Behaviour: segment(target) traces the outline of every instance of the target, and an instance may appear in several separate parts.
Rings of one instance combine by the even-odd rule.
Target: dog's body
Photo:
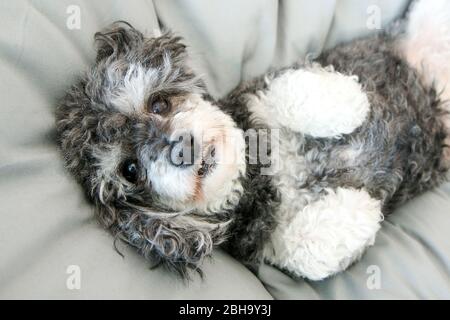
[[[187,267],[198,267],[203,257],[209,255],[213,246],[222,243],[233,254],[251,266],[264,259],[294,275],[319,280],[343,270],[362,255],[365,248],[373,243],[383,217],[397,205],[442,181],[448,168],[445,143],[448,132],[446,113],[449,105],[439,99],[450,97],[450,90],[444,85],[449,75],[447,65],[437,71],[435,56],[431,62],[426,54],[419,59],[412,44],[418,41],[423,49],[429,49],[414,27],[428,21],[420,14],[430,8],[422,1],[415,4],[408,23],[397,30],[341,46],[325,53],[316,60],[273,72],[239,87],[220,101],[215,101],[206,94],[204,86],[183,63],[184,48],[177,39],[169,35],[147,40],[137,30],[121,26],[98,36],[99,50],[96,67],[69,92],[57,114],[57,124],[68,167],[78,178],[96,204],[102,223],[142,252],[184,273]],[[262,148],[261,140],[267,139],[271,163],[254,161],[251,145],[245,143],[245,135],[250,142],[253,137],[249,132],[259,135],[258,151]],[[450,26],[450,5],[441,0],[434,0],[433,10],[443,15],[443,24]],[[194,163],[186,162],[186,145],[200,151],[189,154]],[[446,45],[437,56],[444,61],[450,54],[450,49]],[[450,31],[432,35],[450,43]]]
[[[225,99],[231,101],[229,109],[238,123],[246,109],[250,127],[280,129],[278,153],[273,159],[279,161],[269,176],[280,198],[273,197],[271,216],[243,216],[237,226],[241,233],[236,238],[236,248],[231,252],[242,252],[241,259],[258,250],[265,259],[298,275],[317,280],[344,268],[358,257],[367,246],[372,244],[384,214],[389,213],[394,207],[417,194],[434,186],[443,179],[446,168],[442,158],[445,134],[440,118],[443,105],[433,89],[422,85],[418,74],[395,54],[393,43],[384,34],[337,48],[322,55],[318,60],[324,65],[333,65],[340,75],[331,69],[327,71],[316,65],[288,69],[268,75],[252,84],[247,84]],[[265,229],[269,230],[261,244],[249,242],[245,248],[242,240],[257,236]],[[329,101],[330,106],[319,106],[318,101]],[[328,100],[323,92],[332,93],[333,100]],[[342,74],[358,76],[361,86],[357,85],[357,79]],[[287,90],[301,86],[305,91]],[[271,227],[261,228],[268,220]],[[250,188],[259,188],[253,183]],[[239,125],[246,126],[246,120]]]

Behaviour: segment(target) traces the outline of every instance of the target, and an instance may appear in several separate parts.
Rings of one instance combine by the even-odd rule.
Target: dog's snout
[[[192,134],[184,134],[179,136],[174,140],[170,142],[170,161],[172,165],[179,167],[185,167],[190,166],[194,164],[195,156],[195,145],[194,138]]]

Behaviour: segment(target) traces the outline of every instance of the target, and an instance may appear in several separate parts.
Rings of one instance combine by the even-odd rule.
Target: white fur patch
[[[112,105],[118,110],[125,113],[131,113],[140,111],[145,104],[145,102],[151,90],[154,86],[160,75],[160,70],[152,68],[147,69],[140,65],[131,65],[123,77],[123,81],[118,84],[116,83],[117,79],[117,71],[112,68],[108,71],[109,84],[113,86],[110,91],[110,100]],[[171,67],[168,59],[165,63],[167,68]]]
[[[375,236],[380,227],[380,223],[383,219],[380,201],[374,199],[364,190],[338,188],[336,191],[329,191],[327,195],[308,205],[301,211],[296,213],[291,219],[282,220],[264,250],[264,258],[269,262],[288,270],[297,276],[303,277],[313,280],[320,280],[346,269],[351,263],[360,258],[365,249],[374,243]]]
[[[182,170],[170,164],[165,153],[161,153],[155,162],[151,162],[147,170],[147,174],[148,178],[151,182],[153,190],[164,199],[166,204],[170,204],[174,208],[181,210],[185,207],[181,204],[190,200],[194,196],[195,182],[192,178],[193,173],[189,170]]]
[[[331,67],[324,69],[316,65],[310,68],[295,70],[289,70],[269,82],[269,90],[264,93],[260,92],[258,96],[250,96],[249,107],[256,120],[262,121],[272,127],[286,127],[294,131],[303,133],[317,137],[332,137],[351,133],[365,121],[370,110],[370,106],[367,96],[363,91],[356,76],[347,76],[333,71]]]
[[[399,43],[400,50],[410,64],[420,72],[424,80],[427,85],[435,84],[438,91],[442,91],[442,97],[450,100],[450,1],[446,0],[420,0],[413,4],[409,14],[406,30],[406,35]]]

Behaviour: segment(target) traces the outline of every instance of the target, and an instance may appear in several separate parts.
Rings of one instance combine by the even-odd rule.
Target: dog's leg
[[[267,90],[256,95],[251,98],[248,105],[256,121],[260,121],[272,128],[286,127],[294,131],[317,137],[338,137],[343,134],[348,134],[352,132],[364,122],[368,115],[370,109],[370,105],[366,94],[361,87],[356,76],[348,76],[335,72],[332,67],[323,68],[316,64],[310,67],[295,70],[291,69],[271,79],[267,79],[268,85]]]
[[[330,191],[319,200],[310,204],[291,218],[280,218],[280,223],[265,248],[263,256],[266,261],[288,271],[294,275],[312,280],[320,280],[344,270],[353,262],[360,258],[366,248],[374,243],[375,236],[380,227],[380,223],[383,218],[380,201],[374,199],[364,190],[338,188],[336,191]]]

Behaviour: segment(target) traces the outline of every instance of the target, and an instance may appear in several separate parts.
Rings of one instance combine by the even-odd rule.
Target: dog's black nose
[[[193,135],[188,133],[189,134],[184,134],[180,135],[174,140],[170,142],[170,161],[172,165],[179,167],[185,167],[190,166],[194,164],[195,156],[195,146],[194,139]]]

